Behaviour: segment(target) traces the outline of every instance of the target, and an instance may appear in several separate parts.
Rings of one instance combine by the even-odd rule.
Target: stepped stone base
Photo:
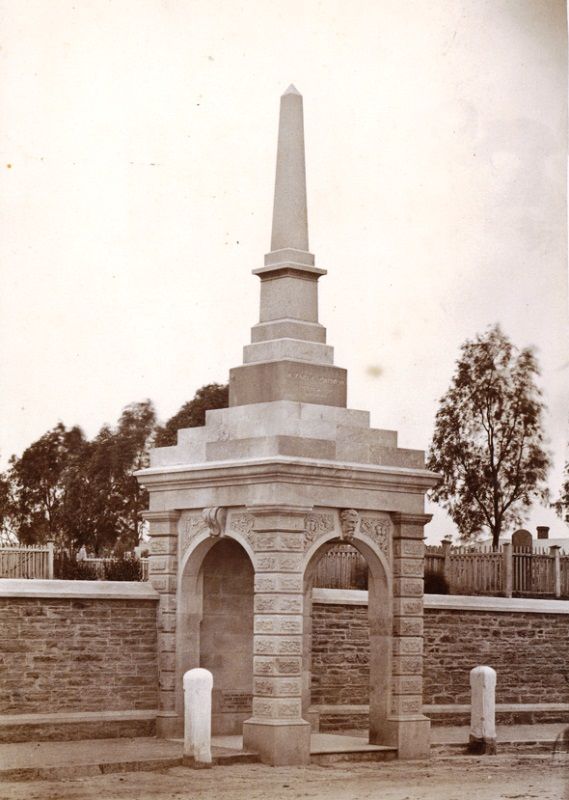
[[[172,447],[152,449],[151,454],[152,467],[168,466],[283,456],[414,469],[424,469],[424,452],[397,447],[397,434],[393,431],[370,428],[368,412],[327,405],[311,404],[285,400],[277,402],[253,404],[207,411],[205,427],[178,430],[178,444]]]

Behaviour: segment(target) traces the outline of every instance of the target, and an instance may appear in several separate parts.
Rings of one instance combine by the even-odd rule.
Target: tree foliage
[[[84,434],[79,427],[68,429],[60,423],[26,449],[20,458],[12,457],[10,461],[11,467],[9,477],[11,484],[12,504],[11,511],[12,519],[19,541],[26,544],[51,540],[62,544],[65,537],[65,486],[74,462],[78,460],[85,442]]]
[[[431,493],[431,498],[446,508],[456,525],[463,540],[470,540],[484,527],[491,532],[493,545],[497,547],[502,530],[523,520],[523,513],[535,499],[545,500],[547,491],[545,482],[550,463],[544,444],[543,423],[544,404],[536,380],[540,371],[532,348],[517,350],[497,325],[463,345],[451,386],[442,399],[436,418],[434,435],[429,453],[428,468],[442,474],[442,481]]]
[[[215,383],[203,386],[196,393],[193,399],[182,406],[177,413],[168,420],[165,425],[157,428],[154,441],[155,446],[159,447],[177,445],[177,433],[178,429],[204,426],[206,411],[211,409],[226,408],[228,404],[228,384],[222,385]]]
[[[88,440],[79,427],[67,429],[61,422],[28,447],[20,457],[12,456],[9,471],[0,475],[0,541],[18,540],[24,544],[42,543],[51,540],[61,547],[75,549],[83,545],[98,554],[112,550],[116,553],[132,550],[139,542],[143,526],[142,511],[148,506],[148,496],[133,473],[149,465],[149,448],[155,444],[175,444],[177,428],[203,425],[207,409],[226,407],[228,403],[228,387],[216,383],[200,388],[193,399],[185,404],[164,426],[157,426],[155,410],[150,400],[130,404],[122,412],[116,426],[104,425],[92,440]]]
[[[569,461],[567,461],[565,465],[563,479],[560,496],[554,504],[553,502],[553,506],[561,518],[567,523],[569,523]]]
[[[68,481],[66,494],[70,539],[74,546],[87,545],[98,553],[106,549],[130,550],[138,543],[143,522],[141,513],[147,506],[147,492],[142,489],[133,473],[148,465],[148,451],[155,424],[155,413],[151,401],[147,401],[128,405],[123,411],[116,427],[103,426],[95,438],[84,447],[81,460]]]

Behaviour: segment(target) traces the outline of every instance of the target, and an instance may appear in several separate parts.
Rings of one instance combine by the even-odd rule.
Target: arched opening
[[[225,537],[220,539],[207,538],[198,545],[186,563],[181,581],[179,596],[178,665],[179,685],[184,671],[196,667],[206,668],[213,673],[212,718],[212,735],[241,734],[243,721],[251,716],[253,684],[253,622],[254,570],[249,556],[243,547],[233,539]],[[183,698],[180,694],[177,703],[180,713],[183,708]]]
[[[368,730],[370,743],[383,743],[386,737],[385,722],[388,716],[390,703],[392,607],[389,569],[368,542],[354,539],[349,543],[331,538],[313,553],[305,569],[304,586],[304,647],[303,714],[311,723],[320,716],[324,732],[361,731]],[[367,599],[362,592],[367,587]]]

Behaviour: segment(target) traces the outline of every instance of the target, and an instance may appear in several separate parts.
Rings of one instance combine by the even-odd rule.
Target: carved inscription
[[[391,549],[391,524],[389,520],[381,517],[366,517],[361,519],[360,524],[360,529],[361,533],[367,536],[374,541],[383,552],[389,557]]]
[[[250,713],[252,709],[252,696],[250,693],[234,692],[222,692],[221,703],[221,712],[243,712]]]

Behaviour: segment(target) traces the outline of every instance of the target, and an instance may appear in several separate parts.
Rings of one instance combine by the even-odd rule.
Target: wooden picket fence
[[[7,544],[0,546],[0,578],[31,579],[54,579],[54,559],[57,555],[54,549],[54,544],[50,542],[45,545],[39,545],[27,546],[19,544],[15,545]],[[115,560],[111,557],[107,558],[88,557],[83,562],[93,567],[98,580],[104,579],[105,573],[105,565]],[[148,580],[148,558],[141,558],[142,581]]]
[[[318,588],[345,589],[367,589],[367,565],[365,560],[357,550],[349,545],[336,545],[327,551],[317,563],[314,580],[314,586]]]
[[[531,549],[513,549],[509,542],[495,550],[490,547],[471,546],[453,547],[448,542],[441,545],[425,547],[425,572],[445,578],[450,594],[555,598],[560,597],[569,598],[569,557],[556,546],[550,547],[535,546]],[[315,573],[314,586],[320,588],[349,589],[367,589],[367,566],[365,560],[355,548],[349,545],[336,545],[328,550],[318,563]]]
[[[569,555],[565,555],[558,546],[513,549],[511,543],[505,543],[495,550],[490,547],[454,547],[447,543],[437,546],[426,546],[425,551],[425,572],[444,577],[451,594],[472,595],[490,595],[540,597],[569,597]]]
[[[113,557],[88,557],[83,560],[83,563],[92,567],[96,575],[98,580],[103,580],[105,577],[105,566],[114,563],[117,559]],[[140,559],[142,575],[141,581],[145,581],[148,580],[148,557]]]
[[[19,544],[15,545],[3,545],[0,549],[0,578],[53,579],[54,575],[54,544],[50,542],[45,545],[37,545],[27,546]]]

